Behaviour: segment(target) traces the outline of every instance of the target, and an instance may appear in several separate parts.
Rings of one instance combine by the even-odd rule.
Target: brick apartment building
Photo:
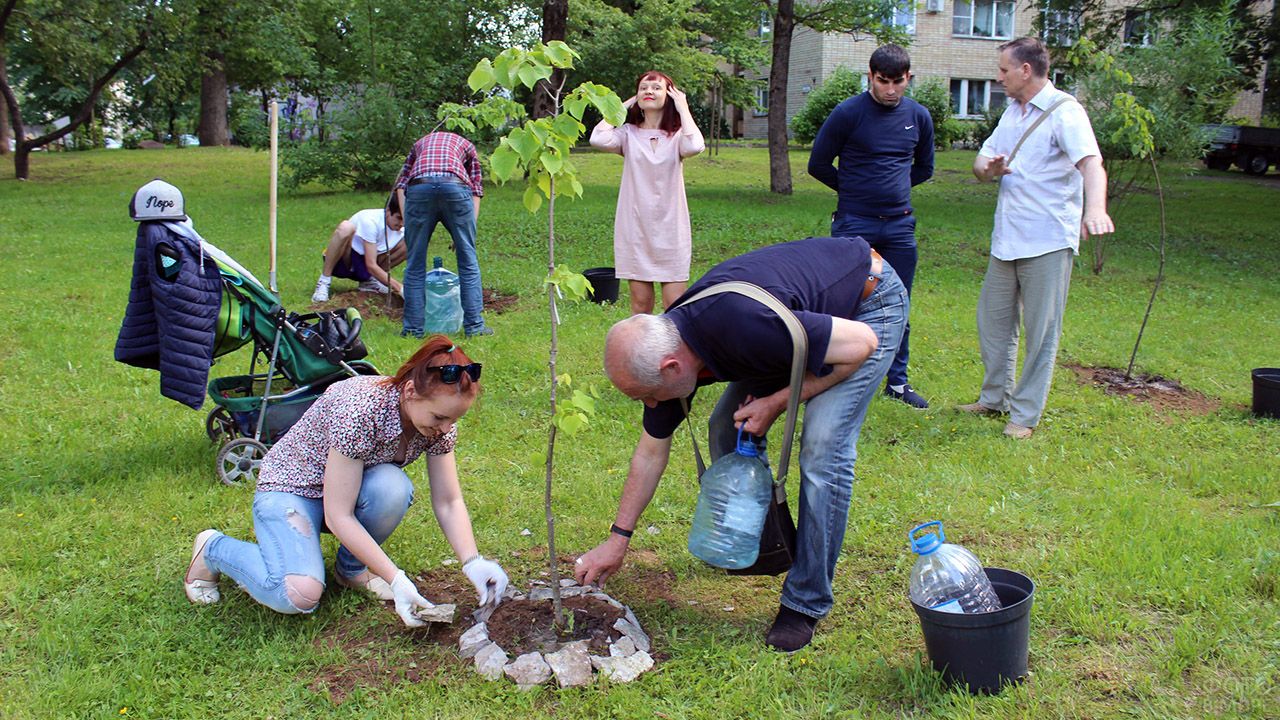
[[[1043,4],[1002,0],[920,0],[914,5],[908,0],[892,21],[911,35],[910,51],[915,83],[938,79],[951,91],[953,112],[959,117],[979,117],[988,107],[999,108],[1006,102],[1001,86],[995,81],[998,46],[1005,41],[1033,33],[1036,20],[1041,18],[1047,41],[1054,45],[1071,36],[1075,21],[1067,12],[1045,11]],[[787,102],[787,122],[804,106],[808,95],[841,65],[865,77],[868,60],[877,45],[876,40],[839,33],[820,33],[798,26],[793,34]],[[730,135],[747,139],[767,138],[767,89],[757,89],[757,108],[729,108]],[[1230,114],[1258,123],[1262,113],[1261,92],[1244,92]],[[1135,45],[1150,42],[1150,30],[1143,15],[1136,15],[1125,24],[1126,41]],[[758,31],[762,42],[770,42],[771,25],[764,16]],[[755,79],[768,79],[768,66],[744,76]],[[1259,11],[1270,12],[1270,1]]]

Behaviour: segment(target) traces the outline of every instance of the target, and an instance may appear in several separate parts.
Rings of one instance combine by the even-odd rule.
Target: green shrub
[[[844,100],[861,92],[863,75],[855,73],[844,67],[838,67],[825,81],[810,93],[804,106],[791,120],[790,127],[794,141],[804,144],[812,143],[822,125],[835,107]]]
[[[909,96],[928,110],[932,118],[935,131],[935,147],[946,149],[951,147],[952,141],[960,139],[958,133],[962,129],[952,122],[952,116],[950,92],[939,79],[932,79],[911,88]]]
[[[334,112],[327,126],[331,135],[325,140],[311,139],[287,144],[282,151],[286,186],[293,188],[312,181],[333,185],[346,185],[358,190],[386,190],[393,184],[413,143],[437,124],[415,104],[405,103],[387,88],[370,88],[360,96],[345,98],[345,107]]]

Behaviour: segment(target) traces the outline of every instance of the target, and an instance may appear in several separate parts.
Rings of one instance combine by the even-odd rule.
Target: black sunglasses
[[[436,366],[430,366],[428,370],[437,370],[440,374],[441,381],[446,384],[455,384],[459,382],[462,373],[465,372],[470,378],[472,382],[479,381],[481,374],[482,364],[478,363],[472,363],[467,365],[451,364]]]

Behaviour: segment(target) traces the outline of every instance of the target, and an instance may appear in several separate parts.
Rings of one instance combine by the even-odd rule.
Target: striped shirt
[[[447,132],[433,132],[419,139],[412,148],[397,179],[394,189],[402,189],[412,180],[422,175],[445,173],[451,174],[470,187],[472,194],[477,197],[483,197],[482,171],[475,147],[470,141],[456,134]]]

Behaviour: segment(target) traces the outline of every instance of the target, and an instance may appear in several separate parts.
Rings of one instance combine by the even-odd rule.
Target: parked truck
[[[1271,166],[1280,166],[1280,129],[1232,125],[1209,125],[1204,128],[1210,134],[1210,143],[1204,159],[1205,166],[1217,170],[1228,170],[1233,163],[1250,175],[1264,175]]]

